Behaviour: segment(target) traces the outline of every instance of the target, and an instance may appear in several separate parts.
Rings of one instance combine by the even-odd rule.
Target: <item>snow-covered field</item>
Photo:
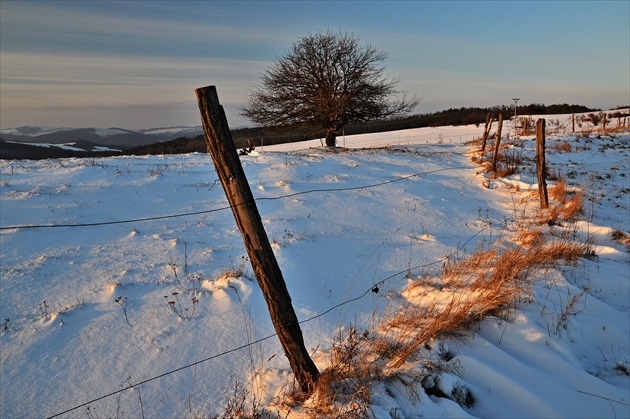
[[[0,256],[1,260],[0,417],[154,417],[204,417],[223,414],[237,382],[266,407],[277,393],[290,387],[288,365],[273,331],[265,303],[248,262],[242,241],[208,154],[0,162]],[[321,370],[325,367],[327,350],[338,330],[353,325],[363,329],[399,300],[395,297],[412,276],[437,270],[446,255],[471,253],[479,242],[493,243],[509,236],[522,213],[535,211],[537,200],[521,201],[536,184],[531,137],[524,137],[511,149],[523,155],[528,165],[509,178],[490,180],[470,158],[473,147],[464,143],[482,134],[483,126],[431,128],[337,138],[349,152],[328,153],[315,142],[267,147],[241,159],[297,312],[308,347]],[[615,239],[630,232],[629,208],[630,134],[603,135],[548,134],[549,167],[588,198],[582,220],[570,226],[578,238],[593,237],[596,257],[580,259],[578,266],[537,272],[531,299],[523,300],[508,322],[491,316],[459,337],[432,343],[451,354],[447,362],[452,368],[439,372],[439,387],[447,396],[456,388],[469,390],[475,402],[468,408],[440,395],[427,395],[419,380],[387,377],[374,384],[370,410],[373,417],[630,417],[630,260],[627,246]],[[566,310],[568,302],[578,294],[574,308]],[[171,215],[177,217],[115,223]],[[411,363],[405,376],[414,377]],[[297,406],[288,417],[301,414]],[[50,227],[6,228],[25,225]],[[571,152],[559,146],[569,142]],[[507,122],[502,134],[511,133]]]

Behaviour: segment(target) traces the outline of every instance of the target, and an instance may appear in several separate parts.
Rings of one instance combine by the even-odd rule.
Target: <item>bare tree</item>
[[[262,76],[262,82],[253,89],[247,107],[242,110],[242,115],[262,126],[294,126],[299,125],[316,129],[308,135],[326,132],[326,146],[336,146],[336,134],[344,125],[395,116],[412,111],[420,100],[407,100],[405,95],[396,89],[399,80],[384,75],[386,52],[378,50],[368,45],[362,45],[358,36],[345,33],[334,34],[329,31],[323,34],[309,35],[298,40],[285,55],[274,60],[273,64]]]

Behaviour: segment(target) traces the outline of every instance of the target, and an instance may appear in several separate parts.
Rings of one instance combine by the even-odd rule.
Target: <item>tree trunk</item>
[[[331,129],[326,132],[326,146],[329,147],[336,147],[336,133],[334,129]]]
[[[309,393],[320,375],[305,346],[300,326],[281,272],[265,231],[252,193],[238,156],[223,109],[219,102],[215,86],[208,87],[197,89],[196,93],[208,151],[214,162],[215,168],[224,189],[243,239],[251,264],[268,307],[273,324],[292,370],[303,392]]]

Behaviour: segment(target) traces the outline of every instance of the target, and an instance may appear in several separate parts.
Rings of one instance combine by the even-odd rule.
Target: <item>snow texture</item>
[[[221,414],[237,382],[259,395],[264,406],[290,384],[289,366],[275,337],[264,300],[249,265],[242,240],[208,154],[0,162],[1,254],[0,417],[49,417],[83,404],[63,417],[192,417]],[[509,184],[518,185],[522,194],[538,186],[532,167],[505,179],[489,180],[470,159],[471,146],[465,142],[481,135],[483,126],[429,128],[337,138],[348,152],[329,153],[318,141],[265,147],[241,159],[304,332],[306,346],[317,355],[328,348],[335,331],[350,324],[365,325],[392,303],[387,296],[405,286],[408,270],[416,274],[455,249],[469,253],[479,241],[491,241],[509,234],[506,227],[517,211]],[[371,413],[374,417],[630,417],[630,276],[628,247],[613,237],[630,230],[629,212],[630,135],[581,136],[567,132],[568,116],[554,116],[565,129],[548,135],[548,165],[588,197],[588,207],[575,233],[594,237],[597,257],[581,260],[576,268],[546,272],[546,280],[536,281],[532,301],[523,304],[510,321],[489,317],[465,338],[445,340],[455,373],[440,373],[435,384],[445,394],[467,391],[474,397],[474,405],[465,407],[448,398],[430,395],[413,378],[376,382],[372,388]],[[557,318],[570,297],[583,293],[577,312],[560,325]],[[74,227],[58,226],[144,219],[167,215],[182,216],[125,223]],[[521,137],[517,151],[531,157],[534,145],[531,137]],[[571,143],[572,152],[560,151],[560,143]],[[121,393],[117,390],[158,377]],[[27,225],[51,228],[7,228]],[[509,120],[502,132],[511,133]],[[380,293],[367,292],[378,284]],[[363,294],[357,301],[339,305]]]

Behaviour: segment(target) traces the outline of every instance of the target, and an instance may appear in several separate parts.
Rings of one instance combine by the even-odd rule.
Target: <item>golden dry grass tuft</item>
[[[551,143],[549,148],[550,148],[559,152],[569,152],[573,151],[573,149],[570,143],[565,141],[557,141]]]
[[[302,409],[314,417],[356,418],[368,417],[373,383],[384,378],[393,379],[402,371],[407,371],[407,365],[412,362],[420,375],[418,381],[453,367],[446,362],[439,362],[426,356],[428,350],[435,342],[447,337],[466,338],[477,323],[491,315],[507,321],[522,301],[530,299],[534,282],[540,277],[532,273],[539,269],[556,267],[559,263],[572,264],[590,251],[590,245],[571,241],[569,237],[552,236],[539,228],[531,230],[523,229],[516,233],[513,244],[500,246],[483,242],[469,255],[446,258],[439,272],[435,274],[424,274],[408,280],[408,284],[401,292],[403,304],[389,307],[380,319],[376,320],[371,330],[359,331],[353,326],[339,332],[327,352],[328,362],[308,400],[301,402]],[[571,304],[576,304],[580,296],[576,296]]]
[[[563,178],[557,182],[555,186],[549,189],[548,194],[550,199],[560,202],[566,199],[567,193],[568,193],[567,188],[566,182]]]
[[[522,246],[522,247],[526,249],[530,249],[535,246],[540,246],[546,239],[544,233],[539,229],[521,229],[518,234],[515,238],[515,242]]]
[[[516,241],[525,245],[509,248],[501,252],[495,248],[487,249],[482,245],[467,257],[455,260],[449,259],[443,265],[441,274],[436,276],[425,275],[410,282],[403,292],[407,302],[384,322],[384,329],[388,331],[390,341],[395,341],[399,347],[389,362],[390,367],[399,368],[409,359],[413,359],[426,342],[461,332],[488,316],[506,318],[524,296],[530,293],[533,285],[530,275],[533,270],[557,265],[561,261],[572,264],[591,251],[589,245],[569,241],[563,238],[547,239],[541,230],[522,231]]]
[[[493,172],[491,178],[494,179],[498,179],[507,177],[517,173],[517,168],[515,165],[511,165],[499,162],[497,164],[497,170]]]
[[[310,397],[303,404],[303,408],[313,417],[356,418],[369,417],[369,410],[372,384],[378,380],[382,367],[374,355],[372,344],[373,340],[368,331],[360,332],[353,326],[339,332],[333,342],[328,355],[330,359],[328,367],[322,371]]]
[[[547,209],[539,211],[538,218],[540,223],[545,223],[549,225],[556,225],[563,221],[571,221],[576,219],[584,213],[584,193],[580,190],[570,190],[567,186],[565,181],[562,178],[556,185],[549,189],[550,207]]]

